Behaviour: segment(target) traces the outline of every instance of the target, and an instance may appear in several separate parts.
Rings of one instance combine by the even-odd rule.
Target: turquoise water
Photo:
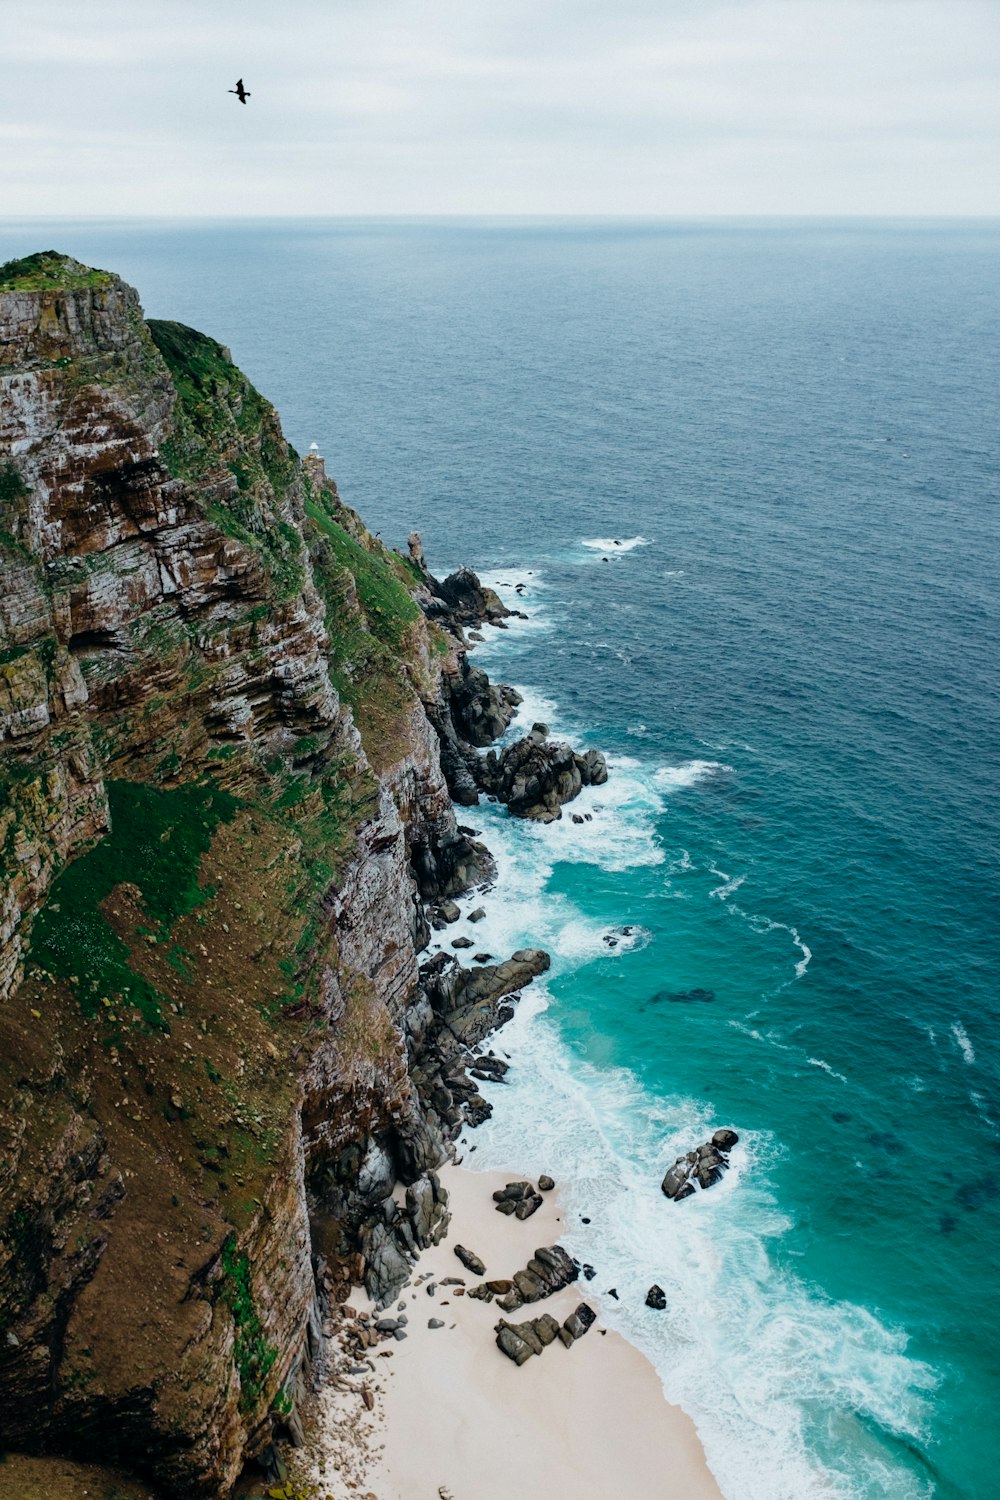
[[[392,542],[417,525],[440,569],[465,560],[508,589],[523,581],[530,621],[484,646],[482,662],[529,692],[524,711],[613,756],[611,782],[584,795],[592,823],[528,829],[487,806],[476,817],[500,855],[503,883],[478,934],[492,951],[532,937],[556,956],[548,988],[526,999],[508,1037],[513,1079],[472,1160],[553,1172],[569,1185],[573,1249],[597,1265],[603,1313],[652,1354],[670,1395],[691,1410],[729,1500],[817,1496],[992,1497],[998,1394],[995,1248],[1000,1241],[1000,1049],[997,1032],[997,432],[1000,226],[992,224],[292,224],[220,226],[109,224],[6,227],[0,257],[49,244],[119,270],[140,287],[149,313],[189,321],[219,336],[280,409],[295,445],[318,441],[346,497]],[[672,1156],[724,1123],[743,1135],[726,1184],[677,1206],[663,1200],[658,1181]],[[666,1315],[640,1306],[652,1279],[668,1291]],[[612,951],[603,938],[625,923],[636,931]]]

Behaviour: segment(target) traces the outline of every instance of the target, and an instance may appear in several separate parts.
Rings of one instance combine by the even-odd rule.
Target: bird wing
[[[236,91],[241,92],[243,91],[243,82],[242,78],[237,80]]]

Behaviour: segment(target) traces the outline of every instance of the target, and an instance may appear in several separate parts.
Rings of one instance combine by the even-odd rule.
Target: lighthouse
[[[325,470],[325,461],[321,454],[317,442],[312,442],[303,460],[303,467],[307,476],[310,480],[314,487],[318,488],[327,482],[327,478]]]

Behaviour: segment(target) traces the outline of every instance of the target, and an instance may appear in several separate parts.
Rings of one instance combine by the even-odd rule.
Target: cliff
[[[448,1209],[433,1173],[477,1096],[464,1073],[464,1050],[495,1023],[498,1003],[546,965],[537,952],[469,972],[450,962],[418,967],[428,931],[424,907],[490,876],[489,854],[457,829],[450,792],[471,801],[469,759],[507,726],[515,699],[467,663],[461,626],[489,613],[463,575],[437,586],[420,560],[388,552],[341,501],[316,456],[302,462],[283,438],[277,416],[215,341],[178,324],[145,322],[136,293],[117,278],[50,252],[0,268],[0,1432],[9,1448],[119,1464],[152,1480],[164,1496],[226,1496],[249,1458],[268,1460],[275,1431],[296,1429],[295,1400],[321,1350],[319,1320],[363,1276],[376,1295],[392,1294],[414,1250],[440,1232]],[[404,1209],[388,1197],[397,1180],[409,1185]]]

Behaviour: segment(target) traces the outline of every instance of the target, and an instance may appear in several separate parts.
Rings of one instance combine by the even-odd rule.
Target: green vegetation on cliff
[[[113,276],[105,271],[88,267],[73,259],[55,251],[44,251],[0,264],[0,292],[63,291],[75,291],[109,286],[112,282]]]
[[[238,803],[230,794],[208,786],[187,786],[168,791],[141,784],[112,781],[107,785],[112,833],[69,865],[55,881],[49,900],[36,919],[31,940],[31,964],[71,983],[87,1016],[97,1014],[103,1004],[112,1016],[127,1008],[138,1010],[146,1024],[166,1029],[162,995],[132,967],[127,947],[110,923],[101,905],[116,886],[126,882],[138,888],[146,912],[156,927],[149,935],[155,940],[167,937],[176,918],[194,909],[211,893],[197,882],[201,859],[219,822],[231,819]]]
[[[306,500],[307,534],[314,578],[326,605],[326,622],[330,640],[329,670],[340,697],[351,707],[367,753],[377,771],[406,753],[400,739],[405,733],[407,710],[415,699],[407,667],[413,656],[413,629],[421,614],[389,554],[375,542],[369,549],[346,528],[350,514],[329,491],[323,490]]]
[[[304,576],[301,535],[282,510],[298,477],[297,458],[283,437],[275,412],[232,361],[228,351],[216,341],[180,323],[150,319],[148,329],[169,370],[178,398],[174,413],[174,433],[161,445],[161,456],[172,474],[189,482],[196,500],[208,480],[208,493],[199,502],[207,518],[259,554],[279,599],[288,599],[303,588]],[[227,467],[235,483],[230,495],[219,498],[218,470]]]
[[[226,1240],[222,1253],[223,1278],[220,1284],[221,1294],[232,1312],[234,1326],[234,1362],[241,1381],[240,1404],[244,1411],[254,1410],[264,1392],[267,1380],[279,1353],[266,1337],[253,1295],[248,1256],[237,1248],[235,1234]]]

